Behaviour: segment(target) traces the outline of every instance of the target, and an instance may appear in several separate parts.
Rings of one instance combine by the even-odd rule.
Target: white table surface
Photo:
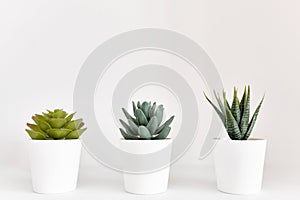
[[[191,199],[219,200],[234,199],[265,199],[282,199],[287,200],[300,199],[300,173],[295,169],[288,169],[277,166],[267,166],[265,169],[263,188],[262,192],[258,194],[245,196],[225,194],[216,190],[215,183],[214,169],[210,166],[200,161],[191,164],[176,164],[172,166],[168,191],[162,194],[145,196],[139,195],[135,195],[124,192],[121,174],[112,170],[106,168],[98,163],[81,165],[77,189],[72,192],[62,194],[46,195],[37,194],[33,192],[31,186],[30,173],[29,169],[20,169],[16,167],[0,167],[0,200],[15,199],[29,200],[36,199],[53,199],[57,200],[64,199],[80,200],[85,199],[120,199],[124,200],[129,199],[182,199],[186,198]]]

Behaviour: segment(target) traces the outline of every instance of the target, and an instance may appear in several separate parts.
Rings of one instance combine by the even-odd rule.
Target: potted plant
[[[225,92],[223,92],[223,102],[218,94],[214,93],[216,99],[219,106],[218,107],[205,95],[206,98],[218,114],[223,123],[229,137],[228,139],[221,138],[216,145],[214,154],[215,168],[217,180],[217,188],[223,192],[235,194],[249,194],[259,192],[261,189],[266,146],[267,141],[265,139],[249,138],[255,124],[260,109],[264,99],[263,97],[255,111],[251,119],[250,118],[250,86],[244,88],[244,91],[241,100],[237,97],[237,89],[234,88],[233,100],[231,106],[228,103]]]
[[[164,109],[163,105],[157,105],[156,103],[146,102],[141,103],[137,101],[137,105],[133,102],[132,102],[134,117],[129,114],[126,109],[122,108],[123,111],[127,119],[128,123],[120,119],[121,124],[124,128],[120,128],[120,131],[124,139],[121,139],[121,146],[122,150],[130,152],[136,152],[139,154],[146,154],[155,152],[166,146],[171,145],[172,140],[166,137],[169,135],[171,129],[170,125],[175,117],[173,116],[163,123],[162,122],[164,113]],[[158,171],[147,173],[128,173],[124,172],[124,184],[126,192],[137,194],[152,194],[161,193],[167,190],[169,175],[169,165],[167,167]],[[168,163],[171,158],[171,150],[170,153],[166,158]],[[138,159],[133,165],[140,165]]]
[[[32,180],[33,190],[38,193],[60,193],[74,190],[76,188],[81,149],[81,143],[79,139],[80,135],[87,129],[83,128],[84,124],[81,119],[72,120],[75,113],[69,114],[61,109],[56,109],[53,111],[48,110],[46,113],[39,114],[35,114],[32,118],[35,123],[27,123],[28,128],[26,131],[32,139],[29,142],[29,152]]]

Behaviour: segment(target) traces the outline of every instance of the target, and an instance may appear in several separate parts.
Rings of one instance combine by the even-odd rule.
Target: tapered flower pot
[[[266,147],[267,141],[263,139],[235,140],[225,139],[221,139],[217,144],[215,148],[214,156],[216,176],[217,180],[217,186],[218,190],[226,193],[237,194],[251,194],[259,192],[261,189],[262,184],[264,163],[265,157]]]
[[[169,174],[170,166],[168,166],[160,170],[149,173],[128,173],[124,172],[123,174],[124,184],[124,188],[127,192],[135,194],[141,194],[145,195],[150,194],[155,194],[162,193],[166,191],[168,187]],[[168,153],[161,159],[165,159],[166,163],[170,162],[171,156],[171,145],[172,141],[171,139],[157,140],[127,140],[121,139],[121,146],[122,150],[129,152],[137,152],[140,154],[146,154],[156,152],[165,147],[168,147]],[[137,160],[133,163],[131,163],[132,166],[136,165],[137,166],[141,164],[139,160]]]
[[[79,139],[69,140],[29,140],[29,153],[31,169],[32,180],[33,190],[38,193],[61,193],[71,191],[75,189],[77,184],[78,172],[80,159],[81,149],[81,143]]]

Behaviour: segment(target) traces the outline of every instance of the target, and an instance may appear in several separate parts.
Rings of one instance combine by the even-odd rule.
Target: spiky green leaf
[[[217,91],[214,91],[214,95],[218,103],[220,110],[224,116],[225,114],[226,116],[226,111],[224,106],[220,97],[216,92]]]
[[[246,91],[244,103],[243,109],[243,113],[242,113],[240,122],[239,126],[241,131],[241,134],[244,136],[246,134],[248,127],[249,120],[250,116],[250,86],[248,86],[248,90]]]
[[[246,88],[247,90],[247,87],[245,86],[242,98],[240,102],[240,107],[241,115],[242,115],[244,110],[245,100],[247,92]]]
[[[222,121],[224,125],[226,125],[225,122],[225,115],[221,112],[217,106],[215,106],[215,104],[209,99],[205,93],[204,94],[204,95],[207,100],[211,105],[214,109]]]
[[[249,124],[248,127],[246,134],[245,134],[243,139],[246,140],[248,139],[252,131],[258,116],[261,106],[264,100],[264,97],[263,97],[255,111]]]
[[[242,139],[242,135],[240,130],[238,124],[235,119],[231,112],[231,111],[227,104],[225,107],[226,111],[226,122],[227,132],[229,136],[232,140],[240,140]]]
[[[232,103],[231,110],[232,114],[239,125],[241,116],[239,105],[239,100],[237,96],[237,90],[235,87],[234,90],[233,101]]]

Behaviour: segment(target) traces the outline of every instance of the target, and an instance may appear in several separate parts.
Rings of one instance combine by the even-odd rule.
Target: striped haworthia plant
[[[171,129],[170,125],[174,118],[174,116],[170,117],[166,122],[162,123],[164,108],[162,104],[157,106],[156,102],[152,104],[151,102],[146,102],[141,103],[138,101],[136,105],[135,102],[132,102],[133,110],[134,117],[130,115],[126,109],[122,107],[122,110],[127,119],[128,123],[127,123],[120,118],[120,122],[124,128],[120,128],[120,131],[125,140],[151,140],[164,139],[168,136]]]
[[[260,109],[264,99],[263,97],[255,111],[251,119],[250,118],[250,86],[247,87],[245,87],[243,95],[240,101],[237,95],[237,90],[238,89],[234,88],[234,92],[233,99],[231,106],[229,104],[226,98],[226,94],[223,90],[223,98],[222,101],[220,97],[215,91],[214,94],[218,104],[218,107],[208,98],[204,92],[206,98],[215,110],[222,121],[226,129],[229,136],[232,140],[247,140],[252,132],[254,126]]]

